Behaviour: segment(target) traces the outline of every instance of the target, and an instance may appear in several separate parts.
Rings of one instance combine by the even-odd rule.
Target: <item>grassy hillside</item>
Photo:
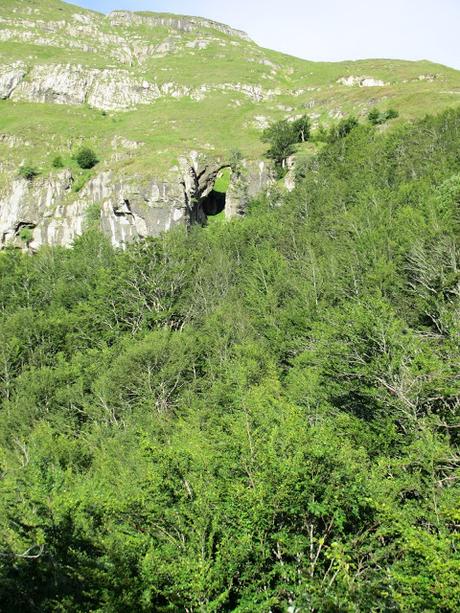
[[[97,230],[89,228],[71,250],[44,248],[31,258],[11,248],[0,255],[0,611],[166,613],[174,611],[255,613],[280,612],[456,612],[460,609],[459,468],[460,176],[460,111],[452,111],[384,134],[363,125],[310,161],[293,193],[260,198],[245,218],[185,232],[182,228],[117,252]]]
[[[402,122],[455,105],[460,101],[460,72],[425,61],[372,60],[336,63],[313,63],[264,49],[234,32],[226,33],[226,29],[195,18],[182,30],[184,18],[161,14],[140,13],[130,17],[105,16],[55,0],[4,0],[0,7],[0,66],[22,62],[28,70],[38,65],[79,65],[89,68],[123,70],[132,77],[175,89],[179,92],[177,99],[171,95],[124,111],[103,113],[86,105],[70,107],[8,100],[0,101],[0,134],[15,137],[17,147],[4,139],[0,141],[3,181],[24,158],[51,173],[51,160],[57,154],[64,155],[83,141],[92,143],[106,165],[129,174],[154,170],[161,173],[173,165],[178,155],[196,149],[217,157],[227,156],[231,149],[240,149],[246,157],[256,159],[263,155],[264,148],[259,139],[261,129],[271,120],[308,113],[316,124],[329,124],[350,112],[364,117],[373,106],[398,108]],[[385,84],[377,87],[346,86],[338,81],[351,76],[372,78]],[[130,140],[130,146],[124,148],[114,137]],[[132,150],[132,143],[137,143],[138,150]]]

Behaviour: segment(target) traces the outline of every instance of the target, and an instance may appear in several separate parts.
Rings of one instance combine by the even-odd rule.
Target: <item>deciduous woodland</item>
[[[380,133],[372,126],[359,126],[298,168],[297,189],[287,195],[274,189],[254,202],[244,219],[173,232],[130,245],[125,251],[113,249],[92,221],[71,249],[43,247],[32,257],[10,248],[0,254],[0,608],[2,612],[265,612],[454,612],[460,609],[459,359],[460,111],[452,111]]]

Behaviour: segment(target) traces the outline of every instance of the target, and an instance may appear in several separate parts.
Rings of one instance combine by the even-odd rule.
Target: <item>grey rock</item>
[[[5,193],[0,194],[0,248],[11,245],[34,251],[43,245],[70,246],[76,238],[83,233],[88,224],[88,216],[96,205],[100,212],[100,227],[115,247],[123,247],[129,242],[151,236],[156,236],[178,225],[205,224],[209,214],[214,214],[224,209],[227,218],[243,215],[249,199],[272,182],[266,164],[244,162],[240,173],[234,173],[227,196],[214,192],[215,181],[221,171],[227,164],[209,161],[201,154],[192,151],[188,156],[181,157],[177,168],[171,170],[167,179],[160,180],[153,177],[137,176],[121,177],[109,170],[100,172],[78,193],[72,191],[73,178],[70,170],[64,170],[47,177],[39,177],[33,180],[15,179]],[[26,246],[20,237],[21,229],[26,227],[32,230],[32,239]]]
[[[9,98],[26,74],[25,66],[20,62],[9,65],[0,65],[0,99],[5,99]]]
[[[194,17],[159,17],[152,15],[142,15],[126,11],[114,11],[108,14],[107,18],[111,25],[119,26],[145,25],[153,28],[158,27],[165,27],[177,30],[183,32],[192,32],[204,28],[216,30],[233,37],[237,37],[247,41],[251,40],[247,33],[230,27],[224,24],[207,19]]]
[[[233,169],[230,185],[226,197],[225,215],[227,219],[243,216],[250,201],[274,183],[273,173],[265,161],[252,161],[242,160],[237,169]]]

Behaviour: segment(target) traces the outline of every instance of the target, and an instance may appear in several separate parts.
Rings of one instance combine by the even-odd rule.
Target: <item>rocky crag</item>
[[[373,106],[397,106],[403,120],[450,106],[460,100],[459,72],[427,62],[402,62],[386,60],[324,64],[303,61],[258,47],[245,33],[204,18],[121,11],[103,15],[55,0],[3,0],[0,7],[0,246],[13,245],[34,251],[43,244],[68,245],[83,231],[90,215],[96,218],[115,246],[121,246],[134,239],[155,235],[178,224],[203,223],[208,216],[221,213],[229,217],[242,214],[249,199],[273,180],[264,160],[260,132],[272,119],[295,118],[307,111],[315,123],[327,124],[352,112],[364,117]],[[73,157],[81,145],[90,145],[101,160],[92,171],[81,171]],[[242,161],[223,190],[216,187],[237,148]],[[18,176],[23,165],[33,166],[37,175],[28,179]]]
[[[64,169],[45,177],[38,177],[32,181],[19,177],[15,178],[0,200],[0,247],[11,245],[33,251],[45,244],[70,246],[96,216],[102,229],[111,239],[113,245],[123,247],[128,241],[158,235],[178,224],[206,223],[208,215],[215,215],[223,212],[228,219],[243,214],[249,200],[272,182],[271,174],[264,162],[255,163],[243,161],[239,172],[234,175],[226,194],[213,189],[220,173],[227,168],[227,164],[209,163],[205,157],[193,151],[190,156],[179,159],[179,167],[172,170],[167,177],[160,179],[147,176],[133,175],[127,179],[121,178],[112,170],[102,171],[92,178],[77,195],[72,189],[74,179],[70,170]],[[22,230],[29,229],[28,239],[24,240]]]

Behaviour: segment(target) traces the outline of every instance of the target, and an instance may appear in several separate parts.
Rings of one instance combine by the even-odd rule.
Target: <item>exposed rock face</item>
[[[79,66],[44,65],[34,67],[31,72],[27,81],[22,81],[15,89],[11,96],[15,100],[25,100],[33,102],[53,102],[59,104],[83,104],[86,99],[87,89],[90,79],[90,73]]]
[[[179,159],[180,174],[181,178],[180,182],[183,188],[184,200],[187,217],[190,223],[204,223],[206,220],[206,212],[203,204],[213,190],[216,179],[222,169],[229,165],[208,165],[203,157],[196,152],[192,152],[189,159],[183,158]]]
[[[386,85],[384,81],[370,77],[356,76],[349,76],[338,79],[337,83],[350,87],[356,86],[363,87],[382,87]]]
[[[422,74],[418,76],[418,80],[421,81],[433,82],[437,80],[439,75],[435,74]]]
[[[34,182],[19,178],[13,181],[8,192],[0,197],[0,246],[15,243],[19,230],[23,227],[36,228],[52,225],[53,217],[60,212],[54,210],[57,203],[63,201],[66,193],[71,189],[72,178],[69,171],[63,171],[52,178],[38,179]],[[78,219],[75,219],[75,232],[79,232]],[[36,234],[41,234],[40,230],[34,230],[34,239]],[[62,242],[65,243],[65,237],[61,236]],[[57,244],[61,243],[60,240],[53,241]]]
[[[25,66],[20,62],[10,65],[0,65],[0,99],[8,99],[17,86],[22,80],[26,73]]]
[[[203,85],[194,89],[172,82],[165,82],[160,85],[132,75],[125,69],[94,69],[77,65],[50,64],[34,66],[26,78],[26,70],[22,63],[0,67],[0,98],[32,102],[77,105],[87,104],[91,107],[101,110],[112,111],[129,109],[139,105],[146,105],[161,97],[180,98],[187,96],[197,101],[202,100],[208,91],[230,91],[243,94],[255,102],[269,100],[280,92],[265,90],[261,86],[236,83],[227,83],[211,86]]]
[[[38,65],[33,68],[27,79],[23,79],[25,72],[18,69],[9,72],[10,78],[9,94],[2,97],[10,97],[14,100],[24,100],[32,102],[78,105],[86,103],[95,108],[103,110],[117,110],[126,109],[139,104],[148,104],[162,95],[160,88],[156,85],[140,79],[133,78],[126,70],[102,70],[85,68],[79,65]]]
[[[232,28],[224,24],[203,18],[191,17],[177,17],[169,16],[165,17],[146,15],[141,15],[127,11],[113,11],[107,17],[108,21],[113,25],[117,26],[130,25],[144,25],[152,27],[159,27],[159,26],[171,28],[184,32],[192,32],[198,29],[207,28],[219,31],[229,36],[240,38],[247,41],[251,40],[246,33]]]
[[[26,244],[28,249],[35,250],[44,244],[68,246],[82,233],[95,212],[99,215],[101,229],[108,235],[114,247],[122,247],[132,240],[158,235],[178,224],[205,224],[208,215],[213,215],[225,209],[225,216],[230,217],[242,214],[250,198],[270,183],[270,176],[263,162],[257,169],[253,163],[245,165],[243,173],[235,176],[227,196],[213,192],[214,184],[219,173],[226,165],[207,162],[205,158],[193,151],[190,156],[181,158],[177,169],[169,175],[168,180],[148,179],[144,176],[117,177],[113,171],[103,171],[96,176],[78,193],[72,191],[73,179],[70,170],[63,170],[51,176],[30,181],[20,178],[13,181],[10,187],[0,198],[0,248],[10,245],[25,247],[20,235],[23,228],[29,228],[34,238]]]
[[[21,247],[19,232],[22,227],[33,228],[33,239],[29,246],[35,250],[43,244],[69,246],[84,230],[90,213],[94,214],[94,206],[100,208],[100,228],[110,237],[113,246],[122,246],[133,239],[157,235],[178,223],[186,221],[183,193],[179,183],[170,184],[152,179],[146,182],[144,177],[132,177],[126,182],[115,177],[112,171],[101,172],[77,194],[72,192],[72,177],[70,171],[63,171],[51,177],[29,181],[20,178],[14,181],[9,192],[0,199],[0,247],[11,243]]]

